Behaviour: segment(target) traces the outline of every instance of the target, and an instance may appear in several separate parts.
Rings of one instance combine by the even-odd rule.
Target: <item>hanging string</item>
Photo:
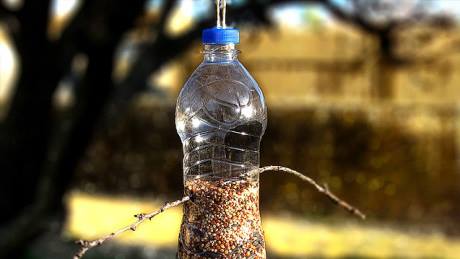
[[[223,0],[223,12],[222,17],[223,15],[222,20],[222,27],[224,27],[225,29],[226,25],[226,0]]]
[[[216,7],[217,19],[216,21],[217,27],[221,27],[225,28],[226,26],[226,0],[216,0]]]
[[[216,9],[217,15],[216,20],[217,18],[216,24],[217,22],[217,27],[221,27],[220,9],[221,1],[222,0],[216,0]]]

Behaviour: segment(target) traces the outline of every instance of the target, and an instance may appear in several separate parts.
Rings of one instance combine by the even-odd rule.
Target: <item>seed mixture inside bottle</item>
[[[185,193],[191,197],[191,201],[185,204],[183,221],[180,232],[178,258],[265,258],[265,248],[260,221],[259,204],[259,191],[258,181],[246,180],[231,180],[233,181],[196,179],[185,181]]]

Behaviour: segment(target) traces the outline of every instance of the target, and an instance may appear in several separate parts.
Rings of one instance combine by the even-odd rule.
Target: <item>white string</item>
[[[225,0],[216,0],[216,6],[217,20],[216,18],[217,27],[221,27],[225,28],[226,26],[226,5],[227,1]],[[221,14],[222,12],[222,17],[221,18]],[[221,10],[222,8],[222,11]]]
[[[223,0],[223,12],[222,23],[222,27],[224,27],[225,29],[226,25],[226,0]]]
[[[221,3],[219,2],[222,0],[216,0],[216,7],[217,17],[216,19],[217,27],[221,27],[220,11],[220,7]]]

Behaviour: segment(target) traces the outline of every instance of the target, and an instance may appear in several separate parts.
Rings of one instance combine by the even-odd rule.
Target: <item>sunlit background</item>
[[[240,59],[259,83],[265,95],[269,112],[268,128],[262,142],[261,165],[283,165],[293,168],[329,185],[330,189],[368,214],[368,220],[363,222],[340,210],[305,184],[290,176],[270,174],[261,177],[261,211],[269,258],[460,258],[460,33],[458,21],[460,17],[460,0],[422,0],[424,15],[448,19],[450,23],[424,21],[413,12],[420,1],[408,0],[399,2],[396,9],[383,13],[370,13],[368,17],[377,27],[389,20],[400,22],[414,15],[413,20],[397,28],[392,35],[391,58],[382,49],[378,37],[342,18],[320,3],[289,3],[272,5],[267,9],[268,21],[263,26],[256,22],[233,19],[229,10],[229,24],[241,28]],[[174,56],[149,75],[143,89],[130,99],[125,112],[117,114],[116,120],[98,128],[78,166],[64,197],[67,213],[60,240],[46,234],[34,241],[26,258],[69,258],[76,248],[70,240],[81,238],[90,239],[108,233],[133,221],[135,213],[152,211],[166,201],[180,198],[182,192],[181,145],[174,126],[174,107],[177,96],[184,82],[201,60],[199,38],[193,38],[181,55]],[[87,258],[174,258],[182,210],[175,207],[142,226],[135,233],[128,233],[89,253]],[[132,71],[136,60],[142,57],[140,49],[156,40],[157,35],[147,28],[159,20],[165,0],[146,1],[145,12],[118,44],[114,60],[112,77],[114,82],[123,82]],[[21,68],[16,47],[5,23],[0,23],[0,118],[7,118]],[[166,33],[174,38],[185,34],[206,19],[214,17],[214,6],[211,0],[181,0],[166,21]],[[52,99],[59,120],[65,121],[71,116],[76,103],[79,82],[89,63],[87,55],[82,52],[71,58],[71,73],[60,80]],[[51,41],[59,39],[82,5],[82,0],[53,0],[51,6],[48,36]],[[333,0],[333,4],[348,14],[353,14],[353,1]],[[2,3],[12,10],[20,9],[23,4],[20,0],[6,0]],[[236,9],[247,4],[245,0],[231,0],[230,7]]]

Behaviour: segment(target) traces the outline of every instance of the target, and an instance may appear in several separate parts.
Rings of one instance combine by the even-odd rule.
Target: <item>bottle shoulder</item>
[[[229,62],[209,63],[204,62],[199,65],[193,72],[187,81],[184,85],[184,87],[194,87],[195,84],[203,85],[214,81],[223,80],[229,80],[240,83],[248,88],[259,88],[258,84],[243,65],[237,60]]]
[[[266,107],[263,94],[257,83],[242,64],[238,60],[230,62],[214,63],[201,63],[186,82],[179,95],[176,108],[176,116],[186,116],[190,117],[197,113],[203,113],[210,119],[218,123],[223,127],[232,127],[239,124],[251,121],[259,121],[265,129],[266,121]]]

